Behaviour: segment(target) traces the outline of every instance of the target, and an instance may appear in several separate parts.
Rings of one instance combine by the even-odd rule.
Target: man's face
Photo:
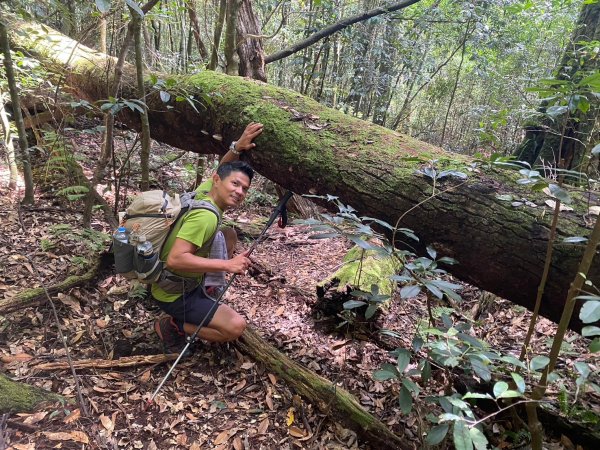
[[[246,174],[240,171],[233,171],[226,177],[222,179],[216,174],[213,175],[213,187],[215,203],[223,210],[241,205],[247,194],[250,184],[250,179]]]

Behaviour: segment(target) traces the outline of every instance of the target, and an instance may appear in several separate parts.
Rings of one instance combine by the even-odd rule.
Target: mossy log
[[[331,416],[341,423],[356,431],[360,437],[379,449],[410,449],[414,448],[407,441],[394,434],[380,421],[364,409],[351,393],[338,386],[334,386],[332,382],[296,363],[267,342],[251,328],[247,328],[237,343],[241,350],[266,366],[268,370],[278,375],[298,394],[304,399],[314,405],[322,412]]]
[[[59,395],[45,390],[12,380],[5,375],[0,373],[0,413],[30,412],[40,408],[45,405],[48,405],[60,402],[64,404],[68,402],[67,399]]]
[[[205,71],[189,76],[154,74],[161,79],[176,79],[168,104],[162,101],[158,91],[148,83],[147,103],[153,139],[200,153],[225,153],[228,143],[238,137],[249,121],[263,122],[265,132],[256,140],[257,147],[246,158],[263,175],[298,194],[333,194],[361,213],[395,224],[412,229],[421,238],[419,243],[407,243],[421,252],[427,244],[437,249],[438,254],[455,258],[460,263],[448,269],[458,278],[531,309],[534,303],[544,264],[551,212],[544,204],[546,197],[516,183],[519,174],[504,170],[472,169],[473,159],[445,152],[441,149],[385,128],[345,115],[294,92],[260,82]],[[88,48],[47,27],[17,19],[5,12],[3,16],[13,45],[34,55],[49,69],[63,71],[66,83],[75,95],[95,102],[106,98],[107,76],[112,77],[115,59]],[[586,222],[589,204],[599,204],[598,197],[577,196],[571,212],[562,212],[558,225],[558,238],[540,312],[554,321],[559,321],[568,289],[582,254],[582,246],[561,243],[566,236],[588,236],[591,224]],[[435,180],[416,170],[431,166],[433,160],[437,171],[448,169],[469,174],[466,180],[446,176]],[[127,64],[124,68],[122,98],[135,98],[135,69]],[[117,118],[134,129],[139,129],[139,115],[125,106]],[[526,199],[539,206],[514,206],[499,194],[510,194],[515,199]],[[587,277],[600,286],[600,264],[595,264]],[[570,327],[581,329],[577,310]],[[204,99],[193,107],[184,98]]]
[[[12,297],[5,298],[0,301],[0,314],[5,314],[13,312],[29,306],[47,301],[46,293],[43,287],[24,290]],[[101,257],[93,261],[88,271],[83,274],[70,276],[58,283],[47,287],[48,294],[53,295],[57,293],[62,292],[90,281],[94,279],[97,275],[103,258]]]

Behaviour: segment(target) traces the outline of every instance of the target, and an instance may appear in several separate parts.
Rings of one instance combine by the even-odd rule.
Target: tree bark
[[[252,5],[250,0],[242,0],[237,19],[237,51],[239,58],[239,75],[266,82],[267,79],[265,71],[264,52],[261,39],[257,37],[261,34],[260,24],[252,9]]]
[[[481,169],[470,171],[473,161],[465,156],[447,153],[440,149],[382,127],[349,117],[288,90],[208,71],[189,77],[181,77],[179,82],[189,94],[220,93],[196,111],[184,102],[171,102],[172,109],[166,109],[157,94],[148,95],[149,117],[155,139],[180,148],[202,153],[226,153],[222,142],[229,142],[239,136],[249,121],[259,121],[265,124],[265,131],[257,140],[258,147],[245,157],[263,175],[297,193],[335,194],[362,214],[413,229],[421,240],[415,247],[421,252],[426,244],[435,247],[439,254],[454,257],[460,264],[447,268],[458,278],[526,307],[532,308],[543,266],[549,229],[549,213],[543,213],[545,196],[514,183],[519,175],[512,172]],[[36,54],[43,63],[63,64],[68,85],[76,89],[76,94],[92,101],[104,98],[104,74],[110,57],[78,45],[71,58],[49,39],[32,39],[33,33],[19,34],[12,30],[33,28],[44,37],[45,31],[38,25],[10,19],[9,27],[15,44]],[[582,252],[582,247],[561,243],[563,237],[588,235],[590,230],[583,220],[588,208],[586,196],[575,201],[574,212],[562,212],[558,227],[559,243],[555,251],[540,314],[556,321],[560,319],[569,284],[576,271]],[[457,181],[449,177],[436,181],[436,195],[432,196],[432,179],[414,172],[432,160],[437,160],[438,164],[468,173],[467,181]],[[123,97],[133,97],[132,87],[136,72],[127,64],[123,70]],[[510,202],[499,200],[497,194],[508,194],[535,202],[539,207],[513,207]],[[139,129],[139,116],[124,109],[119,118],[131,127]],[[600,285],[600,264],[594,264],[587,277],[596,285]],[[55,39],[60,38],[60,48],[71,48],[75,42],[49,29]],[[580,330],[581,324],[576,313],[570,327]]]
[[[227,0],[220,0],[219,5],[219,11],[215,26],[213,38],[213,46],[212,48],[210,62],[207,68],[210,70],[215,70],[218,65],[218,54],[222,32],[226,14],[227,6]]]
[[[380,449],[413,449],[407,440],[402,439],[394,434],[382,423],[363,408],[353,395],[344,389],[298,364],[280,352],[250,328],[246,328],[243,334],[237,342],[238,346],[246,353],[250,355],[256,360],[262,362],[271,371],[279,376],[302,397],[312,404],[319,408],[322,413],[334,416],[336,420],[357,431],[360,437]]]
[[[225,61],[225,72],[229,75],[238,75],[239,71],[239,58],[237,54],[237,46],[238,42],[237,35],[237,19],[242,0],[227,0],[226,19],[226,26],[224,47]]]
[[[265,56],[265,64],[267,64],[280,60],[314,44],[320,40],[325,38],[354,24],[377,16],[383,14],[403,9],[418,2],[420,0],[406,0],[389,6],[381,6],[360,14],[345,18],[321,30],[283,50],[278,51],[271,55]]]
[[[7,113],[6,114],[5,104],[6,104],[3,92],[0,89],[0,121],[4,136],[3,140],[6,151],[7,162],[9,167],[9,174],[10,172],[8,189],[13,190],[17,188],[18,176],[18,169],[16,161],[15,148],[14,150],[13,140]]]

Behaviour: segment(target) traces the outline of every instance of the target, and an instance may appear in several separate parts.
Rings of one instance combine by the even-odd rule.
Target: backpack
[[[217,231],[221,222],[221,216],[216,206],[205,200],[195,200],[196,191],[189,192],[179,195],[170,196],[166,191],[158,190],[144,191],[137,195],[124,213],[119,213],[120,225],[126,229],[127,241],[116,239],[114,234],[112,243],[115,261],[115,272],[129,279],[136,279],[144,283],[153,283],[161,281],[167,274],[171,277],[176,276],[164,268],[164,262],[160,260],[160,254],[163,246],[178,220],[188,212],[195,209],[205,209],[214,213],[217,217],[218,222]],[[136,246],[138,239],[142,234],[151,245],[151,250],[142,255],[138,253]],[[216,231],[204,245],[202,249],[211,247]]]

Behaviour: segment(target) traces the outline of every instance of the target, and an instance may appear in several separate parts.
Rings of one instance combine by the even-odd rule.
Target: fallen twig
[[[172,361],[176,359],[179,354],[162,354],[160,355],[143,355],[124,357],[115,360],[95,359],[90,359],[73,361],[73,366],[78,369],[87,368],[97,368],[132,367],[149,364],[158,364]],[[69,361],[57,361],[53,362],[39,364],[32,367],[35,371],[42,370],[60,370],[69,368]]]

